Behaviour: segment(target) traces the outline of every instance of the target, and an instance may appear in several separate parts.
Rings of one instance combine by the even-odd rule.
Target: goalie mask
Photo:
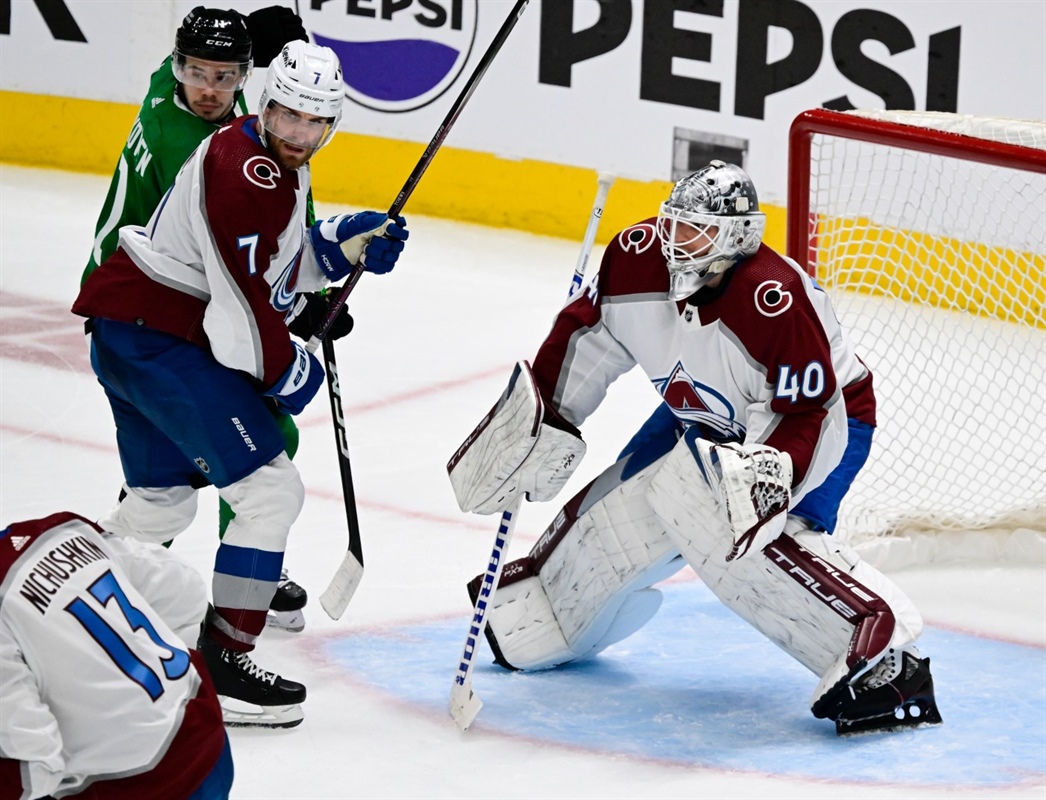
[[[344,97],[344,87],[340,62],[332,49],[299,40],[293,40],[287,44],[269,66],[259,108],[262,138],[275,137],[297,146],[311,148],[314,152],[328,142],[336,129],[341,116]]]
[[[717,275],[756,252],[761,242],[765,226],[765,215],[759,211],[757,194],[750,178],[740,167],[713,160],[709,165],[679,180],[673,188],[669,198],[660,206],[657,223],[657,232],[670,276],[669,298],[674,301],[686,298],[708,283]]]

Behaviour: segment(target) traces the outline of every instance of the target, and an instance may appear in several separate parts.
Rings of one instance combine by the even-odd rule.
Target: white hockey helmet
[[[709,165],[681,179],[675,184],[669,197],[659,208],[657,231],[670,275],[669,299],[677,300],[686,298],[706,284],[715,276],[756,252],[761,242],[765,226],[765,216],[759,209],[755,187],[746,172],[737,166],[714,160]]]
[[[284,139],[296,145],[307,146],[317,150],[329,141],[340,121],[344,99],[344,85],[340,63],[333,49],[294,39],[286,44],[279,55],[269,65],[259,107],[263,141],[268,136]],[[323,123],[315,122],[309,123],[310,130],[296,139],[291,139],[279,122],[280,108],[326,119]]]

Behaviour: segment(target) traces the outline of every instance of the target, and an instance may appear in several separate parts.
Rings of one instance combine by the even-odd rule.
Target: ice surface
[[[666,605],[649,627],[590,664],[539,675],[506,674],[493,668],[484,649],[473,685],[486,704],[470,732],[461,734],[446,712],[446,699],[472,611],[463,584],[485,566],[498,520],[460,514],[445,476],[445,461],[499,395],[516,359],[531,357],[570,285],[578,243],[409,215],[411,237],[405,257],[389,277],[364,276],[350,301],[356,330],[337,346],[366,565],[363,582],[342,620],[334,623],[322,613],[317,600],[344,554],[346,529],[329,409],[322,393],[298,420],[303,440],[296,460],[307,487],[306,505],[290,541],[286,565],[312,597],[303,634],[265,633],[256,660],[309,686],[305,723],[287,732],[232,730],[237,798],[650,797],[820,798],[1043,797],[1046,786],[1046,575],[1041,567],[955,566],[898,572],[894,576],[922,609],[928,624],[923,650],[933,659],[944,726],[887,736],[840,739],[806,710],[815,679],[721,608],[687,569],[664,586]],[[104,178],[1,166],[0,179],[0,523],[68,509],[96,519],[115,501],[122,475],[109,408],[88,367],[81,321],[69,314],[108,181]],[[655,405],[656,397],[638,373],[615,383],[606,404],[583,427],[590,451],[561,500],[599,473]],[[177,539],[175,549],[209,575],[216,543],[216,494],[206,489],[195,524]],[[559,507],[555,502],[525,506],[510,550],[513,558],[526,552]],[[320,215],[340,210],[320,203]]]

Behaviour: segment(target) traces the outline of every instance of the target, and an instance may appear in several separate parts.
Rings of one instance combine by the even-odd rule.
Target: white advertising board
[[[718,153],[738,156],[758,180],[764,202],[783,204],[787,127],[798,112],[811,107],[909,108],[1037,119],[1046,118],[1046,0],[579,0],[532,0],[448,139],[448,145],[511,159],[527,159],[614,172],[640,181],[671,180],[674,171]],[[340,129],[370,136],[427,143],[513,4],[511,0],[292,0],[313,40],[331,46],[342,56],[350,101]],[[150,73],[171,48],[177,23],[197,3],[183,0],[12,0],[0,4],[0,86],[3,90],[139,104]],[[219,4],[247,12],[273,3],[241,0]],[[258,67],[247,92],[251,100],[260,94],[263,69]]]

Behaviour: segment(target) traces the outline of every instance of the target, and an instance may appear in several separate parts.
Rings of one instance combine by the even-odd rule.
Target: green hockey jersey
[[[121,154],[96,226],[93,247],[81,281],[117,249],[120,227],[127,225],[145,225],[171,185],[184,162],[204,139],[221,126],[202,119],[189,111],[176,93],[177,85],[169,56],[151,76],[149,89]],[[234,104],[234,113],[237,117],[247,112],[242,94]]]

